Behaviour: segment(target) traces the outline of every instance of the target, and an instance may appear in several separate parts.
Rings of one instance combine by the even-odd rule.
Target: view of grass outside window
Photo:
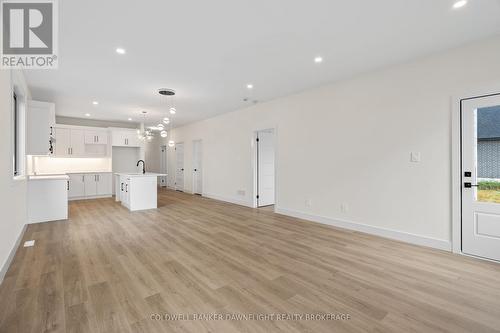
[[[483,202],[491,202],[500,203],[500,181],[494,181],[488,180],[490,181],[480,181],[478,184],[477,200]]]

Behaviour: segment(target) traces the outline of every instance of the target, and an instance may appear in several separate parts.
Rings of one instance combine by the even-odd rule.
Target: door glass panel
[[[476,136],[477,140],[476,153],[477,158],[476,162],[477,182],[476,200],[482,202],[500,203],[500,106],[495,106],[476,109]]]

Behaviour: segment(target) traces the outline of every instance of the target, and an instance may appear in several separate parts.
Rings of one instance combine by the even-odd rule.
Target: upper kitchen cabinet
[[[139,139],[137,135],[137,130],[133,129],[113,128],[111,130],[112,146],[129,147],[141,147],[142,143]]]
[[[91,145],[100,144],[107,144],[108,142],[108,131],[106,130],[86,130],[85,133],[85,144],[93,144]]]
[[[55,157],[105,157],[109,156],[108,141],[108,131],[105,129],[96,128],[65,125],[58,125],[55,129]]]
[[[26,147],[26,155],[52,155],[54,152],[53,138],[54,134],[55,118],[55,104],[46,102],[34,101],[29,101],[26,111],[26,132],[27,136]]]
[[[55,157],[85,157],[84,130],[76,128],[60,127],[59,126],[55,128],[55,137],[54,141],[55,149]]]

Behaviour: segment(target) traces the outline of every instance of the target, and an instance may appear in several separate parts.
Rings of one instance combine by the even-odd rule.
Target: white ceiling
[[[87,112],[95,119],[126,121],[130,117],[139,122],[141,110],[148,110],[149,122],[157,122],[167,110],[156,90],[164,86],[177,90],[175,125],[184,124],[250,105],[242,99],[249,96],[251,100],[265,101],[392,64],[398,63],[453,47],[474,40],[500,33],[500,3],[496,0],[472,0],[461,10],[451,10],[454,0],[309,0],[305,1],[275,0],[214,0],[210,1],[134,0],[100,0],[60,1],[59,70],[31,70],[26,73],[34,99],[54,101],[58,115],[84,118]],[[128,53],[119,56],[115,51],[117,47],[124,47]],[[325,59],[323,63],[315,64],[313,60],[319,54]],[[255,88],[250,92],[245,86],[252,82]],[[98,106],[91,105],[93,100],[100,101]]]

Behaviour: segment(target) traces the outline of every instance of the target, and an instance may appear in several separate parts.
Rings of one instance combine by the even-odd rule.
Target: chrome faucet
[[[142,162],[142,173],[145,174],[145,164],[144,160],[140,160],[138,161],[136,166],[139,166],[140,162]]]

